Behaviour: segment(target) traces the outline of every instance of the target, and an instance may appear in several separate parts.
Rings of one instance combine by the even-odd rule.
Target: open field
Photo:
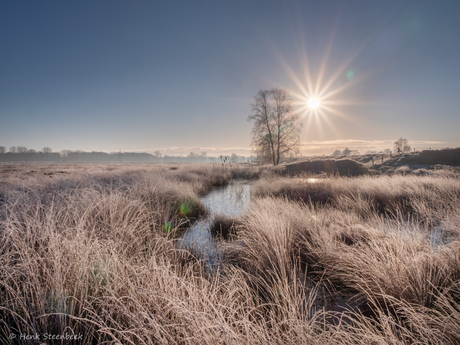
[[[454,170],[428,172],[422,176],[402,174],[309,180],[312,176],[280,176],[278,171],[250,166],[230,167],[202,165],[18,165],[0,166],[0,342],[31,344],[30,340],[10,339],[10,334],[81,334],[82,339],[61,342],[80,344],[112,343],[122,344],[460,344],[460,178]],[[175,242],[180,229],[207,212],[199,197],[217,186],[226,185],[234,179],[253,179],[251,211],[237,219],[219,221],[233,227],[230,240],[220,242],[224,258],[218,270],[209,272],[193,251],[178,249]]]

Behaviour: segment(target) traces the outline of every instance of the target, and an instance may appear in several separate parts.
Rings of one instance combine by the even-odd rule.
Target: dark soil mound
[[[321,160],[309,161],[286,165],[285,173],[293,175],[303,172],[318,173],[338,174],[342,176],[357,176],[365,174],[369,171],[361,164],[353,160],[347,159],[343,159],[341,160]]]
[[[433,150],[426,150],[421,152],[417,155],[413,155],[406,158],[405,164],[412,165],[441,165],[460,166],[460,147],[455,149]]]

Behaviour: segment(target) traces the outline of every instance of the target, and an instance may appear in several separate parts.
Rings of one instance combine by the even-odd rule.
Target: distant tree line
[[[114,163],[145,162],[203,162],[226,163],[240,163],[253,161],[254,157],[237,156],[234,152],[232,155],[215,157],[207,156],[206,152],[197,153],[191,152],[186,156],[175,156],[163,155],[160,151],[156,151],[152,154],[148,153],[130,152],[115,152],[109,153],[97,151],[88,152],[79,150],[63,150],[59,152],[53,152],[51,148],[45,147],[38,151],[21,146],[13,146],[8,149],[4,146],[0,146],[0,162],[94,162],[110,162]]]
[[[8,151],[5,146],[0,146],[0,162],[26,162],[30,161],[47,162],[58,162],[62,160],[61,154],[57,153],[53,153],[51,148],[45,147],[39,151],[32,149],[28,149],[24,146],[11,146]]]
[[[402,153],[407,153],[411,151],[411,147],[408,140],[403,138],[397,139],[394,143],[393,151],[395,154]],[[333,153],[334,156],[347,156],[360,155],[359,151],[355,150],[351,150],[347,148],[346,147],[343,151],[337,150],[336,149]],[[375,151],[368,151],[367,154],[391,154],[392,152],[389,148],[379,152]]]
[[[333,153],[334,156],[348,156],[359,155],[360,153],[359,151],[355,150],[350,150],[349,148],[345,148],[343,151],[337,150],[336,149]]]

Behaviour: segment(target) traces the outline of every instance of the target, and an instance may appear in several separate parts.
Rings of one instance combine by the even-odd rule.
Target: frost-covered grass
[[[456,176],[391,176],[328,179],[312,182],[273,176],[256,168],[180,165],[176,171],[165,165],[95,166],[2,166],[0,189],[0,340],[9,344],[9,334],[83,334],[83,339],[73,343],[181,344],[460,344],[460,182]],[[198,196],[235,178],[261,176],[254,184],[254,200],[250,212],[234,221],[237,236],[222,245],[224,260],[218,272],[209,273],[192,252],[175,247],[174,232],[179,226],[203,212]],[[432,241],[434,228],[448,244]]]

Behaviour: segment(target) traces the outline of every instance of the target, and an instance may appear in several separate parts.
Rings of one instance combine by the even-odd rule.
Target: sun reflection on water
[[[317,183],[321,181],[321,179],[317,178],[299,178],[298,181],[302,182],[313,183]]]

